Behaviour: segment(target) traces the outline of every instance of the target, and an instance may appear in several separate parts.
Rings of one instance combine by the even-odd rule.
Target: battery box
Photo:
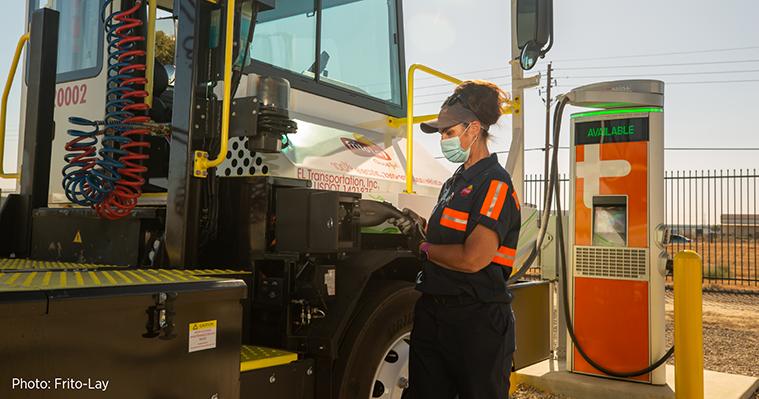
[[[57,398],[167,398],[177,397],[220,398],[239,398],[242,312],[240,300],[246,297],[247,287],[242,280],[205,277],[192,271],[174,270],[144,270],[115,268],[55,270],[55,263],[44,269],[35,261],[19,268],[0,270],[0,323],[2,334],[0,372],[4,379],[0,387],[0,397]]]

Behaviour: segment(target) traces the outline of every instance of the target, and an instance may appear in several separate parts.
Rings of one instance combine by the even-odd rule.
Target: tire
[[[378,281],[366,289],[357,307],[357,314],[350,326],[340,347],[333,375],[334,398],[345,399],[360,399],[377,397],[399,399],[403,391],[399,384],[402,378],[408,379],[408,343],[413,324],[414,306],[421,293],[414,290],[413,284],[405,281]]]

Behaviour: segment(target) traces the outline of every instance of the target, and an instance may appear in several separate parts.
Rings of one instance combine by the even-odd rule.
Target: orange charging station
[[[569,227],[569,273],[567,282],[570,313],[577,342],[591,359],[603,368],[621,373],[645,369],[665,354],[664,280],[666,272],[665,238],[668,230],[664,227],[663,136],[663,82],[647,80],[630,80],[599,83],[577,88],[566,95],[571,105],[602,109],[573,114],[571,118],[571,148]],[[610,377],[589,364],[579,353],[570,338],[566,367],[573,372]],[[649,373],[629,379],[652,384],[665,384],[665,369],[663,365]]]

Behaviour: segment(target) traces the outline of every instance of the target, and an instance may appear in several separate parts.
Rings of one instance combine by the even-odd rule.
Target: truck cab
[[[124,395],[143,397],[202,390],[200,397],[287,397],[346,398],[402,394],[414,302],[419,294],[412,289],[419,266],[392,225],[361,226],[363,199],[392,202],[396,207],[431,208],[448,172],[421,147],[415,147],[415,193],[404,193],[406,156],[405,129],[389,126],[386,119],[403,117],[406,109],[401,1],[270,2],[266,1],[118,1],[82,0],[74,2],[28,2],[31,40],[25,63],[22,113],[51,121],[47,126],[22,118],[23,143],[52,137],[49,149],[35,149],[33,157],[23,157],[24,171],[32,170],[2,210],[4,225],[19,235],[3,248],[4,270],[0,277],[0,302],[65,303],[62,314],[78,308],[85,318],[105,302],[125,311],[112,311],[107,325],[129,333],[118,338],[129,350],[146,351],[141,360],[166,365],[175,377],[198,374],[204,361],[221,370],[185,384],[152,383],[123,390]],[[53,370],[41,377],[62,393],[63,379],[109,381],[117,397],[128,381],[125,365],[108,370],[87,364],[97,353],[82,349],[72,360],[85,370],[67,378],[60,357],[70,349],[60,349],[42,359],[22,361],[21,368]],[[22,347],[71,348],[59,338],[87,335],[78,323],[49,324],[57,310],[25,314],[38,320],[12,337]],[[195,154],[222,161],[196,175]],[[51,337],[38,341],[23,339],[31,330],[51,331]],[[56,40],[35,51],[43,32]],[[149,380],[155,371],[147,368],[130,376]],[[233,41],[231,63],[225,59],[229,37]],[[222,129],[227,131],[226,151],[222,152]],[[54,80],[49,76],[53,58],[57,67]],[[104,202],[93,202],[111,186]]]
[[[30,40],[25,60],[20,150],[23,167],[18,193],[10,196],[0,211],[4,235],[0,251],[0,318],[18,327],[8,334],[3,348],[18,354],[16,362],[0,364],[2,375],[19,375],[13,386],[0,386],[2,398],[22,389],[32,397],[43,397],[49,391],[80,398],[84,388],[109,390],[109,397],[314,398],[401,397],[408,384],[408,346],[417,292],[412,288],[421,267],[397,229],[383,221],[405,207],[429,214],[448,172],[418,144],[407,145],[406,128],[387,121],[407,116],[402,4],[400,0],[242,0],[85,0],[58,2],[28,1]]]

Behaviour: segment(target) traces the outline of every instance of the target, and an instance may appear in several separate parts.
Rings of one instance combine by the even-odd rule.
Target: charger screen
[[[593,219],[593,231],[592,246],[605,246],[618,247],[627,245],[626,238],[626,206],[621,206],[595,205]]]

